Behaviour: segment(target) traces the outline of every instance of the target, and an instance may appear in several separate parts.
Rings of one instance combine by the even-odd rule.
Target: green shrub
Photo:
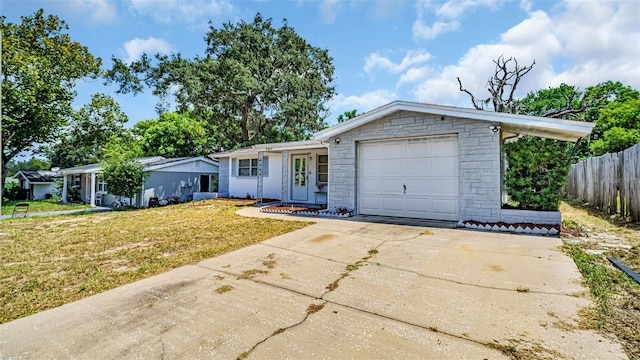
[[[565,143],[559,141],[527,136],[515,142],[507,143],[503,146],[506,154],[507,166],[505,177],[505,184],[507,193],[512,201],[517,202],[519,208],[534,210],[557,210],[561,199],[562,188],[566,181],[570,164],[570,154]]]

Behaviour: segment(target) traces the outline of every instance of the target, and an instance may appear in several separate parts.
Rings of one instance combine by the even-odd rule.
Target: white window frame
[[[98,178],[97,185],[97,192],[100,193],[107,193],[107,184],[103,178]]]
[[[258,174],[258,158],[249,158],[247,159],[238,159],[237,166],[237,177],[256,177]],[[242,162],[249,162],[243,166]],[[246,174],[242,174],[243,170],[245,170]]]
[[[316,173],[317,183],[320,184],[328,184],[328,168],[329,162],[328,155],[322,155],[322,154],[317,156],[316,169]],[[321,166],[326,166],[326,172],[319,171]],[[321,156],[326,156],[326,162],[321,162],[320,160]],[[320,178],[321,176],[325,176],[325,180],[323,181],[322,182]]]

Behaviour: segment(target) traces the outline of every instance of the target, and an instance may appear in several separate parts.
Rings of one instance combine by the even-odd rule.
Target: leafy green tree
[[[10,160],[7,164],[7,176],[9,177],[15,175],[19,171],[28,171],[47,170],[51,169],[51,165],[49,161],[39,158],[33,157],[29,159],[20,161]]]
[[[120,108],[119,104],[110,96],[99,93],[92,95],[91,102],[72,114],[70,122],[61,135],[59,141],[49,146],[43,147],[40,151],[44,153],[54,166],[65,168],[100,162],[104,157],[106,145],[112,137],[119,137],[130,136],[124,126],[128,118]]]
[[[137,136],[137,141],[140,146],[144,156],[184,157],[199,156],[204,156],[210,153],[210,137],[205,123],[195,119],[186,114],[174,113],[165,113],[155,120],[147,120],[136,123],[131,131]]]
[[[591,151],[597,156],[610,152],[616,152],[621,151],[640,142],[640,93],[636,92],[636,98],[631,98],[624,101],[613,101],[601,110],[597,122],[596,129],[602,134],[591,143]]]
[[[346,111],[342,114],[340,114],[337,118],[338,123],[341,123],[351,119],[357,116],[358,116],[357,111],[356,109],[352,109],[354,110]]]
[[[107,74],[108,82],[120,83],[119,93],[138,93],[148,85],[161,100],[159,110],[165,110],[165,105],[161,103],[173,90],[179,113],[189,111],[195,116],[211,123],[227,146],[236,147],[251,144],[304,139],[314,132],[323,128],[328,115],[326,102],[334,95],[333,78],[334,68],[327,50],[312,46],[302,38],[284,20],[281,28],[273,28],[271,19],[265,19],[258,13],[251,24],[241,21],[237,24],[227,23],[220,29],[211,26],[205,38],[207,45],[205,56],[187,60],[177,53],[167,56],[156,55],[154,59],[145,54],[139,60],[127,65],[117,58],[113,58],[114,66]],[[216,150],[225,147],[221,142],[213,145]]]
[[[102,164],[103,176],[104,180],[108,184],[109,192],[117,196],[129,198],[129,203],[133,204],[133,197],[137,194],[141,192],[143,183],[147,175],[144,170],[145,167],[135,160],[140,154],[140,149],[130,143],[124,142],[117,139],[113,139],[108,145],[106,150],[105,159]]]
[[[76,94],[74,90],[76,80],[90,76],[97,77],[100,71],[101,59],[91,55],[87,47],[73,41],[67,33],[68,27],[64,21],[53,15],[45,16],[43,10],[39,10],[33,16],[23,17],[21,24],[7,23],[4,17],[0,17],[0,25],[2,33],[2,146],[2,188],[3,190],[8,162],[21,152],[31,150],[35,144],[46,143],[56,138],[59,131],[67,122],[68,116],[72,111],[71,104]]]
[[[557,210],[561,198],[562,188],[566,182],[570,155],[563,142],[528,136],[515,142],[511,142],[504,145],[508,165],[505,175],[505,182],[510,198],[518,203],[520,208],[525,209],[548,210]]]

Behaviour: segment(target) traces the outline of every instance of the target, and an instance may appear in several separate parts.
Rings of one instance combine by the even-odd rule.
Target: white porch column
[[[61,198],[62,203],[67,203],[67,194],[68,178],[67,180],[68,175],[64,174],[63,175],[63,182],[62,195],[61,193],[62,200]]]
[[[96,191],[96,174],[95,172],[91,172],[90,185],[90,206],[95,207]]]
[[[282,168],[281,197],[281,201],[286,204],[289,200],[289,154],[288,150],[282,150]]]
[[[263,194],[263,168],[264,152],[260,151],[258,153],[258,160],[257,158],[258,166],[257,181],[257,185],[256,200],[258,204],[262,204]]]

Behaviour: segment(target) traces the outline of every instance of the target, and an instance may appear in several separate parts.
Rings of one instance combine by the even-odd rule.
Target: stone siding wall
[[[335,138],[340,138],[339,144],[330,139],[329,173],[331,188],[329,195],[329,207],[346,206],[357,210],[357,157],[358,142],[370,140],[384,140],[436,135],[457,135],[459,146],[459,206],[460,220],[493,221],[500,221],[501,215],[500,190],[501,186],[500,147],[500,134],[492,132],[489,128],[492,124],[488,122],[400,111],[341,134]]]

